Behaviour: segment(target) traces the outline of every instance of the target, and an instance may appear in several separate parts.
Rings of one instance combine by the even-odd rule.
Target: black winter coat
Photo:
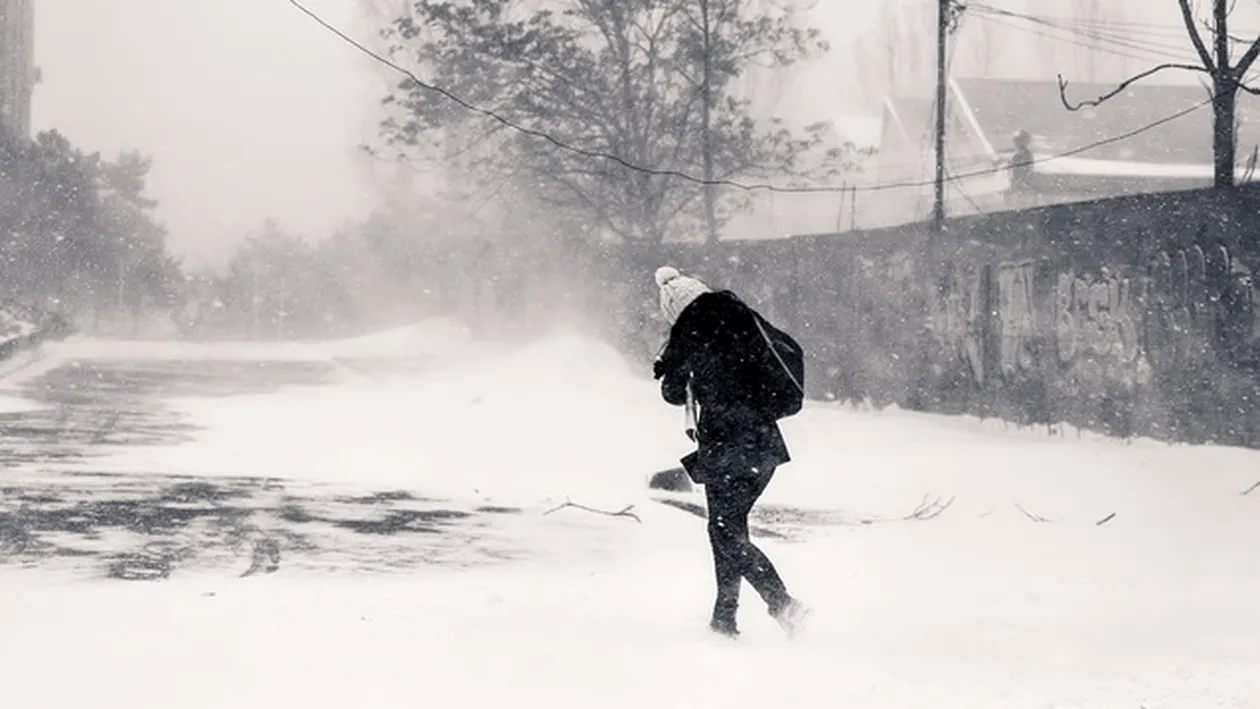
[[[749,396],[753,385],[758,379],[760,352],[767,346],[749,307],[728,291],[702,294],[683,310],[670,330],[669,339],[654,366],[654,374],[661,382],[662,398],[669,404],[680,406],[686,403],[686,389],[689,381],[699,409],[696,434],[698,450],[682,459],[683,466],[696,482],[703,483],[727,476],[740,477],[764,472],[789,461],[790,456],[776,421],[757,411]]]

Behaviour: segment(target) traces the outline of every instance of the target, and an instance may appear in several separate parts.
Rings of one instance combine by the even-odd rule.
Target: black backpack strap
[[[805,391],[802,384],[795,376],[779,354],[765,328],[763,317],[753,308],[746,303],[735,293],[729,290],[722,290],[721,293],[731,298],[745,308],[752,318],[766,345],[787,376],[799,392],[804,395]]]
[[[750,309],[757,328],[770,351],[798,391],[804,394],[805,392],[802,385],[796,378],[775,348],[773,342],[766,331],[760,315]]]

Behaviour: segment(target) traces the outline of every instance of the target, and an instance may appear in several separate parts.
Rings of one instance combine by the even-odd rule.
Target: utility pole
[[[937,35],[937,68],[935,114],[935,171],[934,186],[935,192],[932,222],[934,233],[939,233],[943,230],[945,215],[944,179],[945,175],[946,88],[947,84],[946,67],[946,47],[951,19],[953,0],[938,0]]]

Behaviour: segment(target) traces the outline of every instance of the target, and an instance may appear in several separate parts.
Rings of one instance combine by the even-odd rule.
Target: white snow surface
[[[413,490],[421,494],[522,505],[533,515],[566,500],[611,510],[633,505],[643,523],[566,509],[545,517],[556,525],[536,559],[476,571],[436,567],[394,574],[315,574],[289,569],[250,579],[190,571],[156,583],[124,583],[0,565],[0,707],[478,707],[531,706],[562,707],[1163,708],[1260,706],[1260,561],[1260,492],[1240,494],[1260,477],[1260,453],[1238,449],[1116,441],[1072,431],[1060,436],[969,419],[813,404],[783,425],[794,460],[779,471],[763,502],[841,511],[856,523],[816,530],[795,541],[760,541],[795,593],[815,609],[807,634],[786,640],[746,587],[740,641],[722,641],[706,632],[713,580],[703,520],[651,501],[645,478],[687,452],[680,414],[609,348],[578,336],[556,336],[516,351],[491,353],[442,327],[431,342],[414,329],[357,342],[272,346],[292,357],[404,356],[406,347],[440,348],[459,365],[405,381],[355,380],[264,395],[179,402],[205,429],[191,445],[115,450],[105,468],[203,475],[259,475]],[[114,355],[257,357],[267,346],[108,344],[65,342],[50,360],[112,347]],[[904,520],[926,495],[955,501],[933,520]],[[591,527],[564,527],[577,516],[601,529],[600,554],[574,553]]]

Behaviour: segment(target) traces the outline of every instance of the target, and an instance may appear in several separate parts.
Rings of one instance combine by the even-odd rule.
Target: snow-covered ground
[[[17,707],[534,706],[561,707],[1167,708],[1260,706],[1260,561],[1260,492],[1241,494],[1260,478],[1257,452],[1018,430],[993,422],[814,405],[783,425],[795,460],[782,469],[763,501],[803,509],[840,510],[853,524],[817,528],[789,541],[761,541],[794,591],[817,611],[806,636],[786,641],[747,589],[739,642],[720,641],[706,632],[712,580],[703,520],[652,501],[645,479],[687,452],[680,412],[661,403],[652,382],[639,379],[611,350],[577,336],[556,336],[519,351],[492,354],[446,326],[330,345],[131,345],[75,340],[51,347],[42,369],[71,357],[363,358],[436,353],[441,370],[404,379],[348,376],[335,386],[295,387],[266,395],[181,400],[179,406],[204,428],[190,444],[114,450],[93,469],[214,476],[276,477],[377,488],[385,486],[476,502],[519,506],[538,517],[535,558],[471,571],[437,566],[368,575],[315,573],[283,565],[275,574],[245,578],[192,569],[155,584],[107,581],[53,569],[0,568],[0,705]],[[609,511],[633,505],[642,522],[566,508],[542,518],[541,512],[567,500]],[[953,503],[922,520],[912,517],[925,498]]]

